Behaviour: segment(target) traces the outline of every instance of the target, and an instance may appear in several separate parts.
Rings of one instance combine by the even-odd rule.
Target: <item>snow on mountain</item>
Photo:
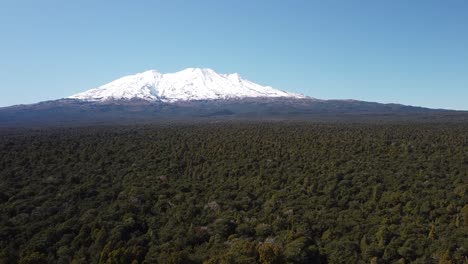
[[[164,74],[154,70],[147,71],[133,75],[126,76],[94,89],[73,95],[67,98],[89,101],[95,101],[141,99],[149,101],[160,101],[169,102],[199,100],[227,99],[232,98],[265,97],[307,98],[306,96],[287,92],[275,89],[269,86],[262,86],[241,78],[237,73],[231,74],[219,74],[210,69],[190,68],[174,73],[168,73]]]

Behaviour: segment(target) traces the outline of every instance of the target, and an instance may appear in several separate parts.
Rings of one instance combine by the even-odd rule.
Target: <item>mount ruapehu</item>
[[[27,105],[18,105],[0,108],[0,126],[7,127],[11,126],[70,125],[113,123],[151,122],[177,120],[222,119],[274,120],[304,119],[309,120],[381,120],[385,119],[452,120],[467,120],[468,112],[425,108],[394,104],[385,104],[352,100],[322,100],[299,94],[288,92],[257,84],[242,78],[237,74],[220,74],[210,69],[190,68],[174,73],[161,73],[154,70],[123,77],[102,86],[73,95],[66,98]]]

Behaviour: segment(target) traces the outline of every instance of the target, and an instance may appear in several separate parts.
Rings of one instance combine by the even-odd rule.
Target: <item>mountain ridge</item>
[[[349,99],[345,100],[323,100],[278,90],[268,86],[262,86],[243,79],[237,74],[219,74],[210,69],[189,68],[179,72],[163,74],[154,70],[123,77],[99,87],[61,99],[40,102],[35,104],[21,105],[0,108],[0,127],[63,126],[74,126],[104,124],[126,124],[155,122],[225,120],[278,120],[282,121],[293,120],[363,122],[402,121],[429,121],[468,122],[468,111],[459,111],[427,108],[397,104],[386,104]]]
[[[189,68],[173,73],[161,73],[155,70],[150,70],[132,75],[125,76],[103,85],[96,88],[72,95],[66,98],[88,101],[100,101],[117,100],[140,99],[148,101],[159,101],[168,102],[201,100],[213,100],[235,98],[262,97],[276,97],[309,98],[306,96],[275,89],[269,86],[263,86],[241,78],[238,73],[226,74],[220,74],[209,68]]]

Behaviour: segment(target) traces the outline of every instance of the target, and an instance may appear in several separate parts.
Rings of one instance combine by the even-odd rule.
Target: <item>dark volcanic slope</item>
[[[337,120],[431,120],[459,121],[468,120],[468,112],[440,110],[394,104],[384,104],[351,100],[331,100],[268,98],[248,98],[246,99],[194,101],[174,103],[150,102],[137,100],[125,101],[109,101],[105,103],[83,101],[67,99],[43,102],[36,104],[14,106],[0,109],[0,126],[5,127],[17,126],[60,125],[74,125],[111,123],[133,123],[178,120],[219,119],[243,119],[282,120],[286,119]]]

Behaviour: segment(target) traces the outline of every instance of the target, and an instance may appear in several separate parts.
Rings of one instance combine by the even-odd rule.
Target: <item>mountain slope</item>
[[[468,122],[468,112],[430,109],[396,104],[384,104],[352,100],[321,100],[301,95],[278,90],[268,86],[262,86],[243,79],[237,74],[219,74],[209,69],[190,68],[179,72],[163,74],[153,70],[124,77],[102,86],[62,99],[27,105],[22,105],[0,108],[0,127],[37,126],[74,126],[100,124],[119,124],[140,123],[181,120],[185,121],[222,120],[305,120],[328,121],[398,121],[407,120]]]
[[[66,99],[43,102],[31,105],[23,105],[0,108],[0,127],[14,127],[75,126],[105,124],[128,124],[161,122],[184,121],[241,120],[294,120],[356,122],[409,121],[468,122],[468,112],[460,111],[438,110],[394,104],[383,104],[359,101],[341,100],[325,100],[286,98],[262,98],[227,99],[167,102],[158,101],[134,100],[87,101],[72,99]]]
[[[100,87],[70,96],[69,99],[75,99],[89,101],[125,100],[138,99],[149,101],[176,102],[177,101],[210,100],[241,98],[270,97],[305,98],[305,96],[278,90],[268,86],[262,86],[241,78],[237,73],[231,74],[219,74],[210,69],[189,68],[178,72],[163,74],[153,70],[123,77]]]

